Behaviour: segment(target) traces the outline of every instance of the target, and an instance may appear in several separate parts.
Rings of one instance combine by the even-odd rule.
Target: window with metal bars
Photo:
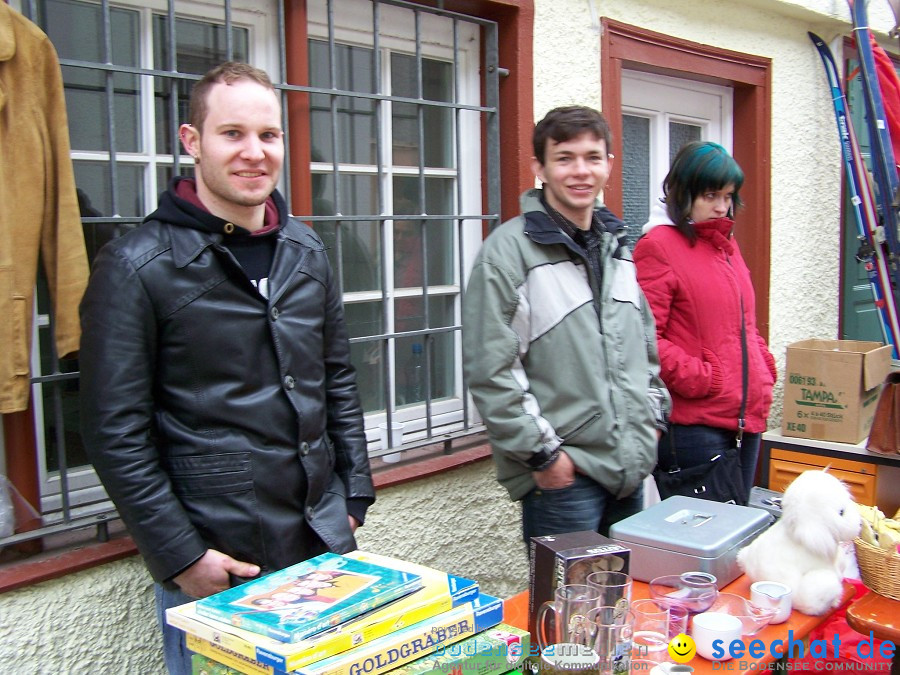
[[[73,161],[89,258],[107,241],[138,225],[173,175],[191,175],[192,159],[179,147],[177,126],[186,119],[189,88],[201,74],[224,59],[245,60],[268,71],[283,97],[288,160],[281,187],[293,214],[309,222],[323,236],[342,286],[353,357],[366,415],[367,435],[373,457],[387,453],[377,427],[389,424],[404,431],[390,439],[391,450],[447,440],[479,429],[461,374],[460,313],[464,280],[486,224],[495,224],[499,207],[497,112],[496,24],[488,21],[397,0],[226,1],[220,5],[184,0],[107,3],[87,0],[23,0],[12,5],[40,26],[57,48],[63,73]],[[32,372],[42,516],[47,523],[78,524],[110,508],[87,461],[78,432],[78,362],[60,362],[52,352],[50,302],[39,279]]]

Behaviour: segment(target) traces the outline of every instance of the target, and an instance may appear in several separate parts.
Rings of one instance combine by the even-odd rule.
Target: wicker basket
[[[869,588],[879,594],[900,601],[900,553],[894,552],[879,548],[868,543],[857,537],[854,541],[858,565],[863,583]]]

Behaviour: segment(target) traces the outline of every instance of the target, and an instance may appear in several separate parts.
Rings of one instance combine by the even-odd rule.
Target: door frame
[[[749,268],[757,300],[757,324],[762,336],[768,340],[769,318],[771,183],[771,90],[772,84],[771,59],[727,50],[673,37],[604,18],[602,22],[601,57],[602,106],[613,133],[614,154],[622,154],[616,144],[622,135],[621,79],[623,69],[642,71],[734,87],[733,155],[746,175],[741,195],[745,205],[738,214],[737,225],[743,256]],[[621,167],[615,163],[610,182],[614,189],[607,189],[605,198],[611,210],[622,211],[622,192],[613,187],[622,181]]]

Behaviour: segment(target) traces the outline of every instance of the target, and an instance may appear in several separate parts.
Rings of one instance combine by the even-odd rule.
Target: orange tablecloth
[[[732,670],[753,673],[759,673],[764,664],[771,663],[774,659],[768,651],[768,645],[775,641],[786,641],[791,630],[795,641],[805,637],[828,618],[829,614],[818,617],[807,615],[794,611],[785,623],[768,626],[750,638],[744,638],[746,645],[752,640],[761,640],[766,646],[767,653],[763,658],[757,659],[746,657],[716,664],[697,655],[689,664],[697,674],[728,671]],[[528,591],[524,591],[504,601],[504,622],[522,629],[528,630],[529,595]],[[749,598],[750,581],[743,575],[724,588],[722,592],[734,593]],[[632,594],[633,599],[649,598],[649,584],[635,581]],[[853,597],[853,587],[845,583],[842,605]]]

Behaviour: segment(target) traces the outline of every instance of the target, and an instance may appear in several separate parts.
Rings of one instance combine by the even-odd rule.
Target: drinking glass
[[[669,607],[661,606],[653,600],[637,600],[632,603],[631,610],[634,615],[634,625],[632,655],[632,664],[637,662],[651,664],[645,669],[649,669],[657,664],[669,661],[668,646],[670,639],[670,624],[671,616]],[[686,624],[687,613],[684,611],[683,617]]]
[[[622,606],[627,609],[630,604],[632,595],[632,577],[625,573],[617,571],[601,571],[589,574],[586,579],[587,585],[597,589],[600,594],[598,606]]]

